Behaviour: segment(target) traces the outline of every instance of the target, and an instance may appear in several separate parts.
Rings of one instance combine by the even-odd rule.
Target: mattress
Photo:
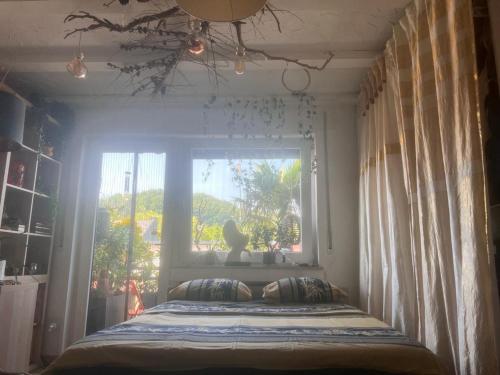
[[[260,303],[173,301],[159,305],[128,321],[88,336],[72,345],[46,370],[44,374],[145,374],[149,373],[216,374],[235,373],[239,375],[250,374],[306,374],[441,374],[437,358],[428,349],[377,319],[351,306],[342,304],[296,305],[268,305]]]

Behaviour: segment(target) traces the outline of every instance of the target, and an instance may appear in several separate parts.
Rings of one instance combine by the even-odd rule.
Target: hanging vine
[[[219,112],[215,110],[222,107],[222,112],[229,139],[238,136],[245,139],[256,138],[258,134],[263,136],[267,139],[278,141],[282,139],[285,132],[285,127],[287,122],[287,114],[294,117],[288,120],[297,124],[297,133],[307,139],[313,139],[313,126],[317,112],[316,97],[302,93],[292,95],[286,100],[282,97],[263,97],[229,98],[219,99],[212,95],[203,107],[203,126],[204,134],[208,135],[213,124],[220,123]],[[210,119],[213,114],[218,117],[214,120]],[[290,108],[296,108],[296,113],[291,112]]]

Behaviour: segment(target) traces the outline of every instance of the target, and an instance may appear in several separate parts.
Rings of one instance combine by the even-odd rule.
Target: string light
[[[196,55],[202,55],[205,50],[205,46],[203,40],[200,38],[193,37],[188,40],[188,50],[191,54]]]
[[[86,66],[83,61],[84,59],[84,55],[81,51],[81,31],[78,46],[78,55],[73,58],[66,66],[68,72],[74,77],[78,79],[85,79],[87,76],[88,70]]]
[[[201,21],[195,18],[190,18],[188,22],[189,27],[192,32],[191,36],[187,42],[188,46],[188,51],[192,54],[196,56],[203,54],[205,50],[205,44],[202,36],[202,32]]]
[[[246,52],[244,47],[240,45],[238,45],[235,55],[236,55],[234,65],[234,70],[237,76],[238,75],[244,75],[246,71],[246,66],[245,62],[246,58]]]
[[[68,63],[66,67],[69,73],[73,75],[73,77],[77,78],[78,79],[85,79],[89,70],[87,68],[83,61],[84,57],[83,53],[80,53],[80,55],[75,57]]]

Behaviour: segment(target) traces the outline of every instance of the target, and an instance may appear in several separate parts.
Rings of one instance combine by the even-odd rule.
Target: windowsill
[[[302,269],[306,270],[308,269],[323,270],[322,266],[312,265],[300,265],[288,263],[264,264],[254,263],[247,266],[226,266],[222,264],[210,265],[198,264],[194,264],[185,266],[177,267],[172,267],[178,269],[182,268],[183,269],[236,269],[240,270],[245,269],[257,269],[255,270],[264,269],[297,269],[295,270]]]
[[[285,265],[276,264],[272,265],[255,264],[248,266],[235,266],[213,265],[192,265],[181,267],[174,267],[170,269],[169,278],[171,282],[175,283],[202,278],[228,278],[237,279],[246,282],[271,282],[282,278],[291,277],[300,277],[305,276],[321,278],[325,278],[325,270],[320,266],[301,266],[289,264]]]

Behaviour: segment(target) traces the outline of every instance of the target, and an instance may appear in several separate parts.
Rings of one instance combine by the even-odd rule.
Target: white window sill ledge
[[[270,265],[254,264],[249,266],[231,266],[215,265],[211,266],[207,265],[194,265],[183,267],[175,267],[170,269],[170,282],[177,283],[199,278],[230,278],[239,280],[245,282],[270,282],[287,277],[300,277],[305,276],[321,278],[325,278],[325,272],[323,268],[319,266],[297,266],[288,264],[282,265],[278,264]]]

